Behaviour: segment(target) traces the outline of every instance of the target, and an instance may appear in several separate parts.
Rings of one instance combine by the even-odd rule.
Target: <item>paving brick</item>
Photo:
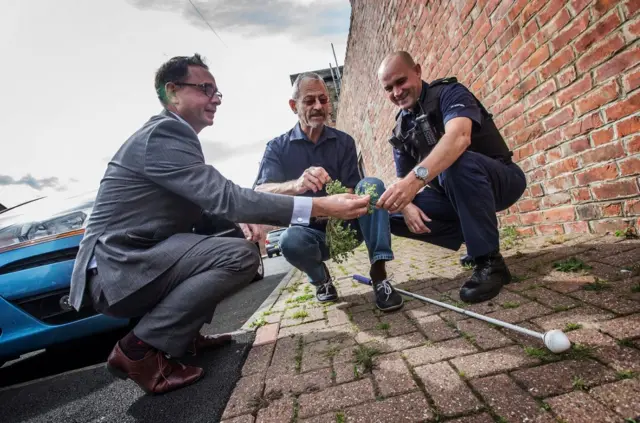
[[[388,352],[399,351],[420,346],[425,344],[426,340],[424,336],[418,332],[415,332],[410,334],[387,338],[372,338],[367,340],[366,337],[356,337],[356,341],[362,344],[370,342],[383,352]]]
[[[267,345],[256,346],[252,347],[245,361],[242,371],[242,376],[248,376],[257,373],[261,373],[265,371],[269,365],[276,344],[265,344]]]
[[[577,343],[591,347],[597,348],[602,347],[616,347],[616,342],[613,338],[600,332],[597,329],[585,328],[577,330],[568,332],[567,335],[572,343]]]
[[[376,361],[376,369],[372,371],[378,386],[380,394],[385,397],[410,392],[419,388],[414,381],[410,372],[400,354],[396,352],[391,354],[380,356]]]
[[[534,364],[539,361],[525,354],[524,350],[519,346],[513,346],[495,350],[456,358],[450,361],[460,371],[465,373],[466,377],[472,378],[502,371],[507,371]]]
[[[434,414],[425,398],[423,394],[419,392],[415,392],[405,395],[397,396],[380,401],[373,402],[346,409],[344,412],[346,418],[346,422],[353,423],[394,422],[402,423],[430,421],[434,416]],[[329,421],[333,423],[335,420]]]
[[[299,339],[295,337],[289,337],[287,338],[282,338],[277,341],[271,362],[271,364],[267,372],[268,378],[273,374],[281,374],[286,373],[293,374],[296,370],[296,357]]]
[[[380,318],[381,323],[386,323],[390,326],[388,327],[387,332],[389,336],[393,337],[410,333],[417,331],[417,329],[411,321],[401,313],[396,313],[391,315],[387,315]]]
[[[542,287],[538,287],[524,292],[522,294],[550,308],[555,309],[561,307],[565,307],[567,308],[579,305],[578,301],[572,298]]]
[[[242,377],[237,383],[227,403],[222,419],[226,419],[244,414],[251,413],[256,409],[257,405],[256,401],[260,398],[264,387],[263,374],[251,375],[253,376]]]
[[[636,314],[634,315],[628,316],[606,321],[600,323],[600,329],[604,332],[609,334],[618,339],[634,338],[640,336],[640,314]]]
[[[618,255],[636,248],[638,247],[632,243],[619,242],[621,238],[611,237],[601,237],[595,240],[591,240],[583,244],[583,246],[589,248],[581,255],[589,259],[598,259]]]
[[[530,301],[529,299],[517,293],[512,292],[508,290],[503,289],[498,296],[486,302],[489,306],[500,308],[509,303],[517,303],[522,304],[526,303]],[[481,303],[479,304],[474,304],[466,308],[475,311],[474,308],[486,303]]]
[[[433,315],[418,319],[416,323],[420,329],[427,337],[430,341],[436,342],[458,337],[460,336],[451,326],[440,317],[436,315]]]
[[[296,395],[303,393],[309,393],[318,391],[324,389],[332,384],[332,372],[330,368],[326,368],[306,373],[290,375],[280,375],[267,379],[264,394],[265,397],[274,397],[284,393]]]
[[[421,318],[442,312],[443,308],[432,304],[428,304],[417,300],[415,300],[420,306],[416,308],[409,310],[405,311],[405,313],[410,319],[417,320]]]
[[[260,410],[257,414],[255,423],[278,423],[290,421],[293,417],[294,411],[294,399],[291,397],[284,397],[286,398],[279,399],[270,403],[268,407]]]
[[[376,330],[360,331],[356,334],[354,339],[358,344],[362,344],[375,342],[383,346],[385,352],[392,352],[385,344],[384,346],[384,341],[388,336],[385,330],[381,330],[375,329]]]
[[[576,383],[580,383],[587,388],[616,380],[616,373],[609,368],[593,360],[583,360],[579,361],[571,360],[567,360],[518,371],[512,373],[512,377],[522,385],[526,387],[531,395],[541,398],[566,393],[574,389]]]
[[[302,357],[301,372],[305,372],[331,366],[330,356],[326,353],[330,350],[330,343],[326,340],[316,342],[304,345]]]
[[[574,323],[581,324],[586,327],[591,326],[592,323],[612,318],[615,314],[590,306],[584,306],[576,308],[531,320],[536,325],[546,330],[560,329],[565,327],[567,323]]]
[[[353,347],[357,345],[354,338],[350,336],[339,336],[335,338],[330,340],[326,354],[332,358],[334,364],[348,362],[352,360],[352,355]]]
[[[496,414],[510,422],[527,422],[531,421],[540,422],[555,422],[552,416],[541,408],[535,400],[519,387],[506,375],[501,374],[494,376],[488,377],[471,381],[472,386],[484,399],[490,406]]]
[[[623,346],[616,346],[612,347],[605,347],[597,348],[594,353],[597,358],[610,366],[617,371],[629,371],[640,372],[640,351],[634,348]]]
[[[279,331],[278,337],[281,338],[290,337],[288,336],[301,334],[301,335],[314,333],[320,330],[327,328],[326,322],[322,320],[313,322],[301,324],[296,326],[284,327]]]
[[[582,274],[566,273],[553,270],[539,280],[540,282],[550,289],[560,293],[566,293],[573,292],[580,289],[585,285],[589,283],[593,283],[595,279],[594,275],[588,274]]]
[[[365,311],[360,313],[352,315],[352,323],[361,331],[365,331],[375,329],[379,322],[377,317],[373,311]]]
[[[336,309],[335,310],[331,310],[327,312],[328,324],[330,326],[337,326],[350,323],[349,316],[345,311]]]
[[[549,314],[553,312],[550,308],[544,306],[536,302],[531,302],[518,306],[520,307],[509,309],[504,309],[490,314],[487,316],[510,323],[517,323],[537,317]]]
[[[444,362],[417,367],[414,370],[423,383],[426,391],[432,398],[436,407],[441,411],[441,413],[447,416],[474,411],[481,408],[481,404],[457,373],[448,363]]]
[[[344,412],[338,411],[340,412],[333,412],[327,413],[320,415],[315,416],[305,419],[298,419],[297,422],[300,423],[334,423],[338,420],[338,416],[344,416]]]
[[[478,351],[475,347],[464,339],[459,338],[457,339],[441,342],[426,346],[405,350],[403,352],[409,363],[413,366],[417,366],[430,363],[434,363],[440,361],[463,355],[474,353]]]
[[[448,423],[494,423],[494,419],[487,413],[480,414],[476,414],[455,419],[446,421]]]
[[[640,261],[640,248],[634,248],[634,249],[627,251],[606,256],[600,256],[595,259],[603,263],[613,266],[619,267],[623,267],[627,265],[631,265],[636,264]]]
[[[323,340],[329,340],[337,337],[346,336],[355,336],[355,331],[354,327],[350,323],[345,325],[331,327],[329,326],[318,328],[310,332],[302,334],[303,339],[304,343],[309,343],[318,341]]]
[[[587,422],[610,423],[620,423],[620,417],[608,409],[586,393],[582,391],[575,391],[570,393],[548,399],[545,401],[551,408],[554,414],[560,419],[568,423],[582,423]]]
[[[364,379],[358,381],[332,387],[316,393],[306,394],[302,394],[299,398],[299,417],[304,418],[330,411],[335,411],[364,402],[375,399],[374,389],[370,379]]]
[[[510,339],[497,330],[486,323],[475,319],[469,319],[457,323],[458,329],[465,334],[472,337],[476,345],[483,349],[493,349],[509,345],[513,343]]]
[[[255,339],[253,345],[255,347],[268,344],[272,344],[276,342],[279,329],[280,325],[279,323],[275,323],[271,324],[268,324],[258,328]]]
[[[252,415],[248,414],[249,415],[245,415],[233,418],[232,419],[222,420],[221,423],[254,423],[255,419]]]
[[[355,369],[355,364],[352,362],[345,362],[345,363],[334,364],[335,380],[336,384],[341,384],[354,381],[354,380],[358,379],[358,375]]]
[[[368,311],[372,311],[375,309],[375,305],[371,303],[367,303],[363,304],[355,305],[348,309],[352,316],[353,315],[354,315],[361,312]]]
[[[619,314],[627,314],[640,311],[640,302],[622,297],[618,292],[610,291],[586,291],[577,291],[571,294],[574,297],[580,300],[604,309],[610,310]]]
[[[624,418],[631,419],[640,416],[640,402],[638,399],[640,396],[640,381],[637,379],[629,379],[593,388],[589,393],[594,397]]]

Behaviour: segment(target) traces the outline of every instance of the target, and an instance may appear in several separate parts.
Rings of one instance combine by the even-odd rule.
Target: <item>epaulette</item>
[[[429,83],[429,87],[431,87],[442,84],[450,84],[458,82],[457,78],[452,76],[452,77],[439,78]]]

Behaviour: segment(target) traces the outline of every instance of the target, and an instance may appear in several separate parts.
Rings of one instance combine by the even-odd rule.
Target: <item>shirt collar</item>
[[[294,127],[291,132],[289,138],[291,141],[296,140],[303,140],[311,142],[307,136],[302,130],[301,126],[299,121]],[[317,144],[327,139],[336,138],[336,134],[329,127],[325,125],[323,129],[322,133],[319,138]]]
[[[423,103],[426,97],[426,94],[429,84],[424,81],[422,81],[422,87],[420,96],[418,100],[418,103]],[[417,103],[412,110],[404,110],[404,108],[401,112],[401,116],[404,117],[411,114],[416,114],[416,111],[419,110],[418,105]]]

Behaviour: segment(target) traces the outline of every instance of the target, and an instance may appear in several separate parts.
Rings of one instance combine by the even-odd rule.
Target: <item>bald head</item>
[[[384,71],[384,69],[388,66],[393,62],[396,61],[400,64],[403,64],[410,68],[415,67],[415,63],[412,57],[408,52],[404,51],[397,51],[389,54],[384,58],[379,68],[378,74]]]
[[[420,95],[422,87],[421,72],[420,64],[416,64],[410,54],[405,51],[398,51],[389,54],[383,60],[378,71],[378,78],[390,101],[397,106],[403,109],[408,110],[414,107]]]

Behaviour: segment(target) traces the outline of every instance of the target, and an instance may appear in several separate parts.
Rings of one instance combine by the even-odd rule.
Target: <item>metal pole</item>
[[[329,65],[332,78],[334,85],[336,88],[336,97],[340,98],[339,97],[339,87],[338,87],[331,62],[329,62]]]
[[[544,341],[544,334],[492,318],[447,304],[415,294],[410,292],[395,288],[397,292],[407,296],[439,306],[465,315],[472,317],[503,327],[537,338]],[[371,281],[367,278],[359,275],[354,275],[353,278],[362,283],[370,285]]]
[[[335,51],[333,44],[332,42],[331,45],[335,61],[336,61],[336,72],[338,79],[339,84],[341,85],[341,76],[339,68],[339,63],[336,56]]]

